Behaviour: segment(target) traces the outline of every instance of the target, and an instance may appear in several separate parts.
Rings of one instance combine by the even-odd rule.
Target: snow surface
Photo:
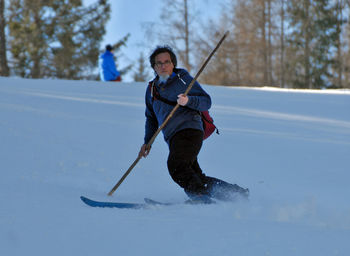
[[[350,170],[349,166],[350,146],[350,91],[309,91],[279,90],[268,88],[233,88],[204,86],[214,100],[211,112],[221,133],[206,139],[198,160],[207,174],[250,188],[251,195],[249,202],[221,203],[214,205],[179,205],[142,210],[91,208],[82,203],[79,198],[82,194],[96,200],[130,202],[143,202],[144,197],[166,202],[182,203],[187,196],[169,177],[166,166],[168,150],[161,133],[157,138],[147,159],[142,159],[111,198],[106,195],[136,158],[144,136],[144,97],[145,83],[109,83],[82,81],[48,80],[30,80],[15,78],[0,78],[0,255],[8,256],[17,255],[183,255],[274,255],[278,256],[321,255],[350,255]]]

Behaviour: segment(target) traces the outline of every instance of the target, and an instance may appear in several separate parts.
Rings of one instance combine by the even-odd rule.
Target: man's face
[[[172,74],[174,67],[173,63],[172,63],[170,55],[168,52],[164,52],[157,55],[156,54],[155,60],[155,64],[154,68],[156,72],[159,76],[169,76]]]

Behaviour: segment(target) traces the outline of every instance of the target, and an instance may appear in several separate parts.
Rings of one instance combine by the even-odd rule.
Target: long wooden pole
[[[229,32],[230,31],[226,31],[226,32],[218,43],[217,45],[202,65],[200,69],[187,88],[184,94],[186,96],[189,92],[191,89],[193,85],[208,63],[217,50],[221,45],[224,40],[227,36]],[[160,132],[165,126],[172,117],[180,105],[178,103],[169,114],[165,120],[159,127],[152,137],[148,143],[147,142],[146,148],[150,149],[153,143]],[[118,182],[111,190],[108,194],[110,197],[125,179],[136,165],[142,157],[142,156],[139,155],[129,168],[124,174]]]

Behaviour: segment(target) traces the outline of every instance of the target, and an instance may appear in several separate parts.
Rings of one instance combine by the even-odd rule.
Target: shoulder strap
[[[177,104],[177,102],[173,101],[171,101],[161,96],[158,91],[155,85],[154,86],[154,82],[152,82],[151,84],[150,82],[151,90],[152,100],[157,99],[155,100],[159,100],[169,105],[176,106]]]

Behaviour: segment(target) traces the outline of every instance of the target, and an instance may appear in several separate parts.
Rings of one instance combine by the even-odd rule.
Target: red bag
[[[204,111],[200,112],[203,124],[204,133],[203,140],[207,139],[216,129],[216,133],[219,134],[219,132],[217,128],[214,124],[213,122],[213,118],[210,116],[209,111]]]

